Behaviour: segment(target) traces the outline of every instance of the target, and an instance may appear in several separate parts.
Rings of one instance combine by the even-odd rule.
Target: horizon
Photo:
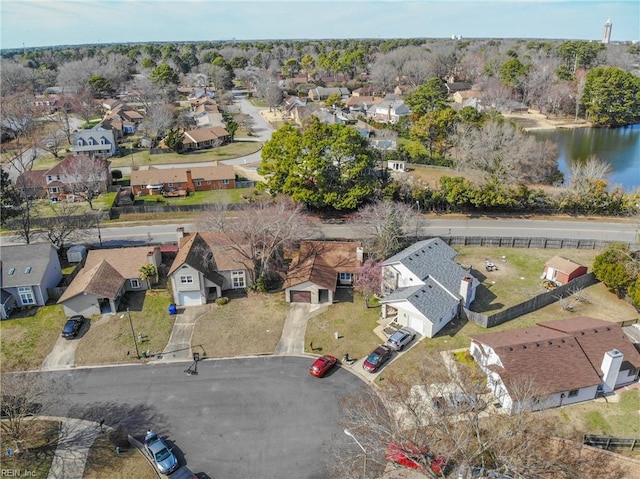
[[[317,1],[313,0],[241,0],[233,2],[224,0],[26,0],[0,0],[0,7],[2,31],[0,45],[2,51],[118,44],[286,41],[425,39],[444,40],[459,36],[463,40],[499,39],[601,41],[605,23],[610,20],[612,24],[611,44],[637,42],[640,38],[640,2],[633,0],[606,1],[597,0],[496,0],[485,2],[454,0],[368,0]]]

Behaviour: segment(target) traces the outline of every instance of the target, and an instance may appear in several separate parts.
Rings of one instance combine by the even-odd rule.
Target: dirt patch
[[[559,128],[574,128],[591,127],[590,123],[581,119],[577,120],[573,117],[546,115],[536,110],[529,109],[526,113],[511,113],[502,115],[506,118],[513,121],[526,130],[552,129]]]

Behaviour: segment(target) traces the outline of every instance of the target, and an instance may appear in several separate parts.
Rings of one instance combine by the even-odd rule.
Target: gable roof
[[[198,143],[215,140],[224,137],[229,136],[229,134],[224,128],[220,127],[212,127],[208,128],[199,128],[187,131],[184,131],[185,143],[193,142],[194,143]]]
[[[439,238],[433,238],[417,242],[383,262],[384,266],[400,263],[421,280],[425,281],[429,276],[434,279],[453,294],[457,294],[460,288],[460,280],[470,273],[453,260],[458,253]]]
[[[108,171],[110,163],[108,160],[97,158],[92,158],[86,155],[78,154],[71,154],[66,157],[44,173],[44,176],[51,175],[60,175],[66,170],[72,170],[75,164],[78,164],[87,161],[94,162],[91,164],[100,164],[103,171]]]
[[[224,279],[217,271],[246,270],[245,260],[242,254],[236,250],[224,234],[212,232],[197,232],[182,239],[179,250],[167,275],[172,275],[182,266],[186,264],[199,271],[208,279],[222,287]]]
[[[400,288],[387,295],[379,301],[382,303],[388,303],[402,301],[406,301],[413,306],[424,315],[426,319],[434,323],[452,310],[459,302],[460,297],[457,290],[447,290],[431,278],[427,278],[422,285]]]
[[[573,272],[579,268],[583,268],[584,266],[580,264],[568,259],[561,256],[555,256],[545,263],[545,266],[554,268],[554,269],[563,273],[569,274]]]
[[[44,279],[50,260],[52,248],[55,252],[55,248],[50,243],[34,243],[36,244],[2,246],[0,250],[1,254],[0,268],[2,269],[2,282],[0,286],[3,288],[33,285],[40,285]]]
[[[95,139],[99,139],[103,137],[110,143],[113,144],[114,142],[114,138],[112,130],[106,129],[85,129],[74,132],[74,145],[80,137],[82,140]],[[85,145],[88,146],[105,146],[98,143],[98,145]]]
[[[308,281],[330,290],[335,291],[337,283],[337,274],[342,273],[354,273],[361,264],[357,254],[357,248],[362,246],[362,242],[318,241],[306,241],[301,243],[298,255],[294,260],[287,274],[284,287],[288,288]]]
[[[235,174],[233,166],[221,164],[217,164],[213,166],[185,168],[157,168],[151,167],[145,170],[141,170],[133,171],[131,175],[131,185],[137,186],[138,185],[174,183],[182,183],[187,182],[187,171],[191,172],[192,179],[197,180],[214,180],[235,179]]]
[[[148,263],[148,254],[153,252],[153,246],[143,246],[139,247],[134,247],[94,250],[88,252],[85,264],[85,268],[90,268],[104,260],[122,276],[127,279],[140,278],[140,267]]]
[[[624,360],[634,367],[640,367],[640,355],[628,339],[618,324],[589,317],[580,317],[539,323],[536,327],[483,334],[470,337],[479,347],[490,346],[499,357],[503,367],[495,365],[488,367],[500,375],[508,390],[512,393],[523,381],[531,381],[534,388],[542,394],[548,394],[597,385],[601,383],[600,377],[602,360],[606,352],[615,349],[623,352]]]
[[[59,299],[57,303],[61,303],[78,295],[85,292],[100,297],[115,299],[119,293],[126,279],[112,266],[104,259],[102,259],[91,267],[85,266],[74,279]]]

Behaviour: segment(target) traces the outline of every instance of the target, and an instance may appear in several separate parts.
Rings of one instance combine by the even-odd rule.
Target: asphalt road
[[[350,447],[350,440],[338,425],[340,411],[337,400],[341,396],[358,392],[365,385],[357,377],[340,368],[321,380],[308,374],[311,358],[270,356],[254,358],[200,361],[197,376],[183,373],[189,363],[178,363],[96,368],[49,373],[66,377],[70,382],[68,395],[53,414],[97,421],[104,419],[107,426],[125,424],[132,435],[142,437],[148,428],[156,430],[173,445],[182,463],[201,478],[222,479],[317,479],[329,477],[326,448],[329,441],[339,441]]]
[[[511,219],[425,219],[421,223],[419,234],[423,236],[462,236],[509,237],[526,238],[537,237],[575,239],[590,239],[633,243],[637,241],[638,223],[632,222],[611,223],[596,221],[574,221]],[[197,226],[189,223],[182,223],[132,226],[125,223],[101,228],[101,235],[103,246],[131,246],[177,242],[176,228],[183,225],[186,231],[196,231]],[[362,237],[362,233],[347,224],[323,224],[321,229],[324,237],[329,239],[334,238],[356,239]],[[94,229],[84,241],[98,246],[98,231]],[[2,236],[2,244],[21,242],[19,238],[12,236]]]

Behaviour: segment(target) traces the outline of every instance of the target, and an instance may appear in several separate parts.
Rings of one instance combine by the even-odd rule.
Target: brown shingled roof
[[[143,246],[139,247],[132,247],[112,249],[90,250],[87,255],[85,268],[89,268],[102,261],[105,260],[123,277],[127,279],[136,278],[140,278],[140,268],[148,262],[147,255],[153,251],[153,246]]]
[[[356,251],[361,246],[361,242],[317,241],[307,241],[301,243],[298,257],[294,261],[287,274],[284,287],[288,288],[309,281],[335,292],[338,273],[354,273],[360,265]]]
[[[563,257],[559,256],[555,256],[545,263],[545,266],[551,267],[558,271],[568,274],[583,266],[573,261]]]
[[[126,279],[121,275],[105,260],[102,260],[91,267],[85,266],[73,280],[58,301],[59,304],[84,292],[90,293],[96,296],[114,299],[116,298]]]

